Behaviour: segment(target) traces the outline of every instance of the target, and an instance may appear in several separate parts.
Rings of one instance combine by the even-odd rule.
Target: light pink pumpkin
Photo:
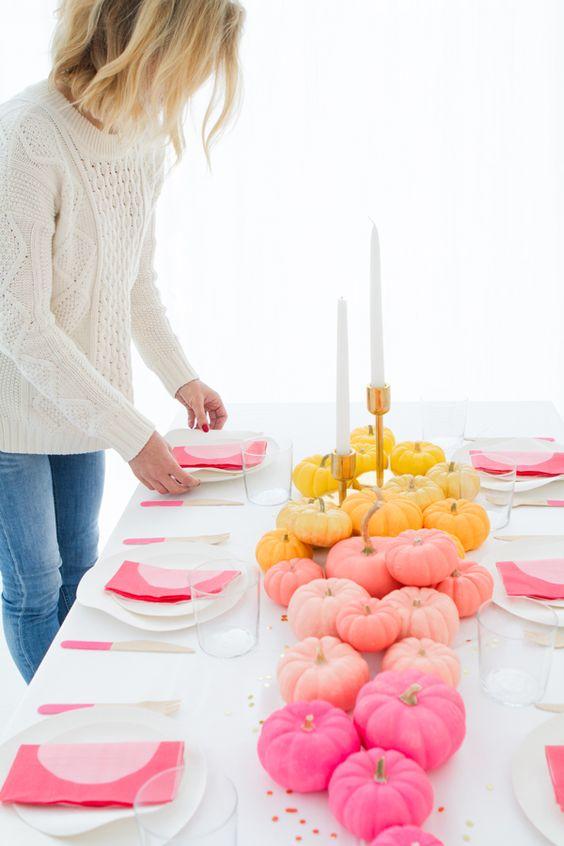
[[[258,755],[262,765],[273,780],[285,788],[303,793],[325,790],[336,766],[361,747],[354,724],[344,711],[322,700],[315,700],[310,702],[297,702],[287,705],[271,714],[263,724],[258,743]]]
[[[426,773],[417,763],[395,750],[373,749],[361,751],[352,755],[335,769],[329,784],[329,806],[336,819],[355,836],[363,840],[370,840],[391,826],[408,824],[421,825],[431,812],[434,798],[432,785]]]
[[[474,615],[482,603],[491,598],[493,594],[494,582],[492,575],[485,567],[471,561],[459,560],[456,566],[449,576],[435,585],[435,589],[451,598],[454,602],[461,618]]]
[[[356,599],[339,610],[336,620],[336,625],[339,637],[361,652],[376,652],[386,648],[396,640],[401,628],[401,618],[395,606],[387,603],[385,599],[381,600],[372,597],[365,599]]]
[[[425,770],[431,770],[443,764],[458,750],[465,736],[465,710],[463,700],[458,692],[435,676],[415,670],[383,671],[361,689],[354,710],[354,721],[365,748],[379,747],[398,750],[414,760]]]
[[[400,637],[427,637],[447,645],[453,642],[459,628],[459,618],[457,609],[453,600],[445,594],[431,588],[405,587],[389,593],[385,601],[395,605],[399,612],[402,620],[402,625]]]
[[[303,558],[295,558],[285,561],[280,561],[268,570],[264,576],[264,587],[267,594],[276,604],[286,607],[295,591],[301,586],[317,579],[324,578],[323,569],[311,559]]]
[[[386,565],[386,548],[389,538],[373,538],[367,537],[353,537],[340,541],[329,551],[326,561],[325,568],[327,577],[346,578],[352,580],[366,589],[371,596],[381,598],[391,591],[401,586],[390,574]]]
[[[291,598],[288,608],[288,620],[293,633],[300,639],[310,637],[337,636],[336,619],[339,610],[345,605],[357,598],[368,598],[369,594],[365,589],[348,579],[328,578],[330,579],[317,579],[297,589]]]
[[[280,692],[285,702],[306,701],[321,699],[345,710],[350,710],[353,706],[358,692],[370,677],[369,667],[364,658],[351,646],[334,637],[326,636],[320,638],[308,637],[288,649],[279,661],[277,675]]]
[[[459,559],[455,544],[444,532],[433,529],[406,530],[389,541],[386,547],[386,565],[392,577],[403,585],[423,587],[431,586],[445,578],[457,567]]]
[[[421,638],[407,637],[394,644],[385,652],[382,662],[382,670],[391,670],[400,671],[408,669],[413,669],[435,675],[447,684],[456,688],[460,680],[460,660],[457,654],[449,647],[428,638]]]
[[[394,826],[385,830],[373,840],[370,846],[444,846],[444,844],[433,835],[424,831],[418,827],[414,826]]]

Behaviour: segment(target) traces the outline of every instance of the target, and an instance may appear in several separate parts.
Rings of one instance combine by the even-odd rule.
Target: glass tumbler
[[[442,448],[447,459],[451,458],[462,445],[465,437],[468,408],[468,398],[459,398],[451,399],[446,396],[439,400],[434,393],[430,395],[423,395],[420,403],[422,440],[434,443]]]
[[[546,604],[528,599],[508,600],[505,608],[490,599],[482,605],[478,612],[479,659],[481,686],[488,695],[497,701],[510,706],[526,706],[540,701],[544,695],[550,670],[558,620],[556,612]]]
[[[516,481],[516,466],[514,462],[509,460],[506,455],[487,452],[488,465],[495,469],[478,469],[480,480],[480,489],[475,501],[484,507],[489,517],[491,529],[498,530],[508,525],[512,512]]]
[[[283,504],[291,498],[293,449],[291,441],[271,437],[263,438],[256,438],[245,441],[242,446],[242,461],[246,494],[248,501],[254,504],[264,506],[271,506]]]

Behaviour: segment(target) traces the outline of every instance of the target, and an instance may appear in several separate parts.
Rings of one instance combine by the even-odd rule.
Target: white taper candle
[[[370,341],[371,363],[371,385],[375,387],[381,387],[385,385],[384,366],[383,325],[381,278],[380,259],[380,248],[378,230],[373,223],[371,235],[370,276]]]
[[[350,451],[350,409],[349,386],[349,363],[348,338],[347,302],[341,297],[338,301],[337,326],[337,375],[336,398],[336,450],[339,455],[347,455]]]

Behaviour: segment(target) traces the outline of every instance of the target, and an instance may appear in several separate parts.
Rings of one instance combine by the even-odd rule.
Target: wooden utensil
[[[150,652],[167,653],[178,653],[191,654],[196,651],[192,648],[177,644],[157,641],[141,640],[115,642],[103,641],[66,640],[61,642],[61,647],[65,649],[96,651]]]
[[[38,713],[44,715],[56,715],[71,710],[75,710],[88,708],[109,707],[139,707],[160,713],[166,716],[170,716],[177,713],[181,705],[182,700],[164,700],[160,701],[144,701],[129,703],[48,703],[41,705],[37,708]]]
[[[564,703],[535,703],[535,707],[540,710],[549,712],[554,713],[564,713]]]
[[[140,503],[141,507],[198,507],[221,506],[242,506],[245,504],[241,501],[221,499],[213,499],[197,498],[199,499],[175,500],[147,500]]]
[[[515,498],[512,507],[515,508],[526,506],[527,507],[535,507],[539,506],[544,507],[564,507],[564,500],[548,499],[519,499]]]
[[[126,545],[145,545],[169,542],[199,542],[213,544],[220,544],[227,541],[230,537],[230,533],[222,533],[224,534],[177,537],[152,537],[130,538],[126,538],[121,542]]]
[[[546,540],[551,541],[551,540],[564,542],[564,535],[552,534],[494,534],[493,538],[497,540],[508,541],[519,541],[523,540],[540,541]]]
[[[534,631],[526,631],[525,635],[527,639],[539,645],[544,646],[549,645],[547,638],[542,635],[542,633]],[[554,647],[556,649],[564,648],[564,633],[559,631],[558,631],[555,638]]]

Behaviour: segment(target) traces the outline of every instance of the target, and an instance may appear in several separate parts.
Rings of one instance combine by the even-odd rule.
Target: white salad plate
[[[233,431],[215,430],[205,433],[200,430],[187,429],[172,429],[165,435],[165,439],[174,447],[181,446],[194,446],[229,443],[236,441],[242,441],[261,436],[262,433],[247,431]],[[219,482],[244,477],[242,470],[231,471],[213,468],[185,468],[191,475],[203,482]]]
[[[564,447],[556,443],[544,441],[536,438],[513,438],[501,439],[497,438],[489,439],[484,438],[475,440],[466,444],[457,451],[454,456],[455,461],[472,465],[470,451],[476,450],[493,454],[509,451],[516,452],[539,452],[539,462],[551,456],[555,452],[564,451]],[[515,492],[523,492],[546,486],[558,481],[564,480],[564,475],[550,477],[538,476],[517,477],[515,484]],[[483,483],[483,487],[488,487],[487,483]]]

